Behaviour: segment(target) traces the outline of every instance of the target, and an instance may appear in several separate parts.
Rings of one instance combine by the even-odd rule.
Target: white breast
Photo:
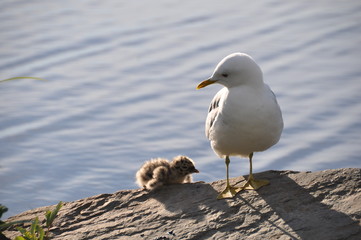
[[[253,152],[264,151],[278,142],[283,128],[283,124],[281,111],[274,95],[267,85],[262,88],[256,88],[244,86],[233,87],[229,89],[225,88],[221,89],[215,96],[211,102],[206,122],[206,134],[211,143],[213,150],[221,157],[236,155],[243,156],[247,156]]]

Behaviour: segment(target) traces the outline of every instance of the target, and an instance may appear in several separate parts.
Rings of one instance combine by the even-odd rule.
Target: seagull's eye
[[[228,77],[228,74],[224,73],[221,75],[226,78]]]

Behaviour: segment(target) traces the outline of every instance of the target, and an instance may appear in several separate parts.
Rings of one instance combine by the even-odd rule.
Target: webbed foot
[[[232,198],[240,191],[244,189],[239,187],[234,187],[228,186],[217,196],[217,199],[221,199]]]
[[[242,189],[247,190],[256,190],[260,188],[269,184],[271,183],[267,180],[257,180],[252,177],[253,178],[248,179],[246,183],[243,185]]]

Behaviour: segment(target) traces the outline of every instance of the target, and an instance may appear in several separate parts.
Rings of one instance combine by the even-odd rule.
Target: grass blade
[[[55,208],[51,213],[49,219],[49,227],[51,226],[54,220],[63,204],[62,201],[60,201]],[[48,220],[47,223],[48,225]]]
[[[0,80],[0,84],[2,82],[14,80],[25,79],[32,79],[36,80],[47,81],[47,80],[41,78],[33,77],[15,77],[11,78],[2,80]]]
[[[25,238],[21,236],[17,236],[17,238],[16,236],[14,240],[27,240]]]

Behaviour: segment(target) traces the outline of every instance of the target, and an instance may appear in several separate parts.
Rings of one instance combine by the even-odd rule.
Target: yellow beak
[[[208,79],[203,81],[196,87],[197,90],[203,88],[216,82],[215,80]]]

